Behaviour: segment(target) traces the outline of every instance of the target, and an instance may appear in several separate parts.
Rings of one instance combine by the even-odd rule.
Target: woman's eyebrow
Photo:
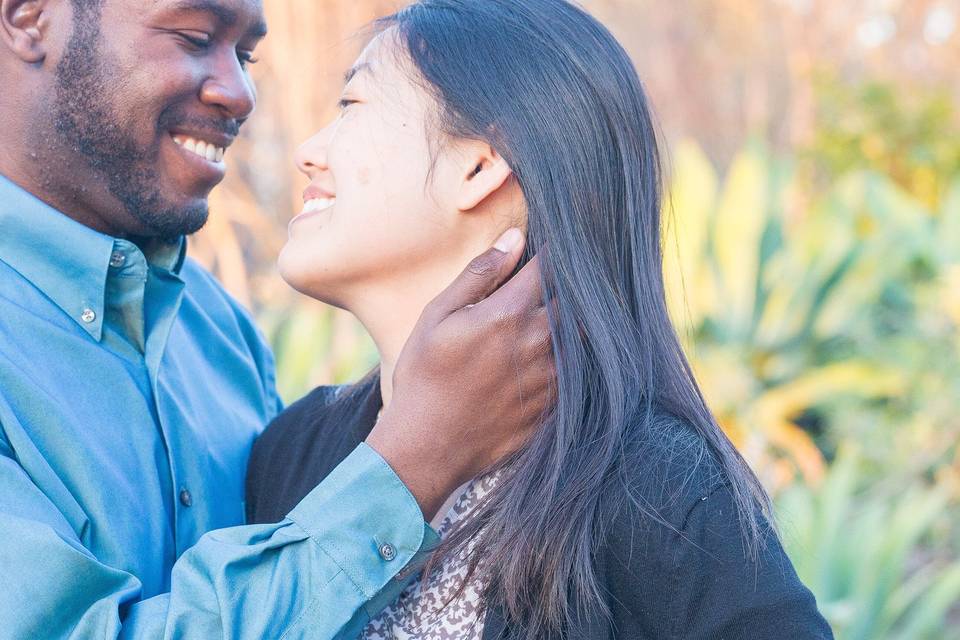
[[[371,72],[372,70],[370,63],[361,63],[356,65],[355,65],[349,70],[345,73],[344,78],[344,83],[346,84],[350,82],[357,74],[364,71]]]

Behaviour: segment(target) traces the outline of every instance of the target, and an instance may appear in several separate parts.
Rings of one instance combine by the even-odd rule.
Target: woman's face
[[[472,255],[463,255],[490,242],[509,226],[506,221],[491,224],[487,216],[461,210],[463,175],[471,146],[450,141],[438,147],[429,142],[437,139],[428,129],[431,114],[437,112],[432,99],[416,82],[390,30],[376,38],[364,51],[350,73],[342,95],[340,115],[300,147],[296,156],[298,168],[312,180],[304,193],[305,211],[290,221],[288,241],[279,258],[280,274],[295,288],[315,298],[350,309],[358,297],[377,293],[378,288],[399,291],[429,289],[432,297],[460,271]]]

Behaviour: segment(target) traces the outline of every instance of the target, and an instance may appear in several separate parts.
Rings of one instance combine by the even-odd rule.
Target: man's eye
[[[208,34],[197,32],[178,32],[179,37],[192,47],[198,50],[204,50],[210,47],[213,42],[213,38]]]
[[[241,67],[245,68],[249,65],[256,64],[258,61],[258,59],[254,58],[253,53],[249,51],[238,51],[237,55],[239,62],[240,60]]]

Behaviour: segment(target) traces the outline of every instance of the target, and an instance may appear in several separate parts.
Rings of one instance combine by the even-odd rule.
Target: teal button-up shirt
[[[396,574],[434,540],[415,501],[383,459],[363,444],[283,521],[271,526],[243,526],[243,477],[252,441],[282,406],[275,390],[272,355],[246,312],[200,267],[185,256],[185,241],[145,248],[98,233],[69,219],[0,175],[0,577],[0,638],[354,638],[366,621],[403,588]]]

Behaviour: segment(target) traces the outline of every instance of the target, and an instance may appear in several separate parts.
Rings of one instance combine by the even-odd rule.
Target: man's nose
[[[233,62],[225,61],[219,64],[215,72],[205,80],[201,89],[200,98],[203,103],[216,107],[223,112],[224,116],[239,120],[243,120],[250,116],[256,105],[256,91],[252,80],[234,56]]]

